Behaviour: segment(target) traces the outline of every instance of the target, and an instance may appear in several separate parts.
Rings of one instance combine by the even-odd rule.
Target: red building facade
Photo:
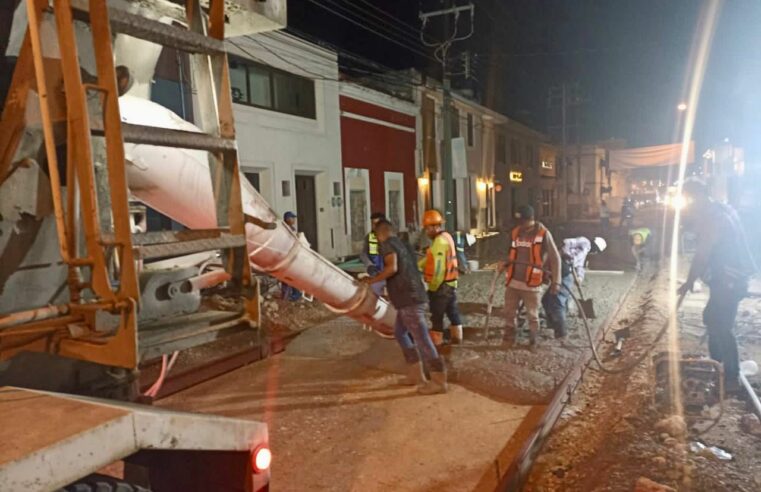
[[[378,92],[348,84],[342,84],[340,97],[342,165],[344,169],[345,200],[347,232],[355,252],[360,248],[362,239],[369,230],[369,215],[374,212],[383,212],[401,230],[407,230],[407,224],[414,222],[417,203],[416,146],[416,110],[414,104]]]

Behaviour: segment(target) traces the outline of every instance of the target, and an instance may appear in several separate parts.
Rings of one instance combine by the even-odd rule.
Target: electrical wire
[[[396,31],[396,34],[390,33],[402,37],[411,38],[412,41],[417,42],[419,34],[419,28],[412,28],[404,29],[398,19],[391,22],[359,6],[355,3],[345,2],[346,5],[349,5],[355,8],[357,12],[349,9],[342,4],[337,4],[336,0],[323,0],[340,7],[344,10],[352,14],[357,15],[358,12],[375,20],[367,23],[374,25],[373,27],[384,29],[392,29]],[[361,19],[366,21],[368,19]]]
[[[364,25],[360,22],[335,10],[328,6],[321,3],[316,0],[306,0],[309,2],[353,24],[365,30],[394,43],[406,49],[411,52],[419,55],[432,61],[439,61],[426,53],[394,38],[390,37],[383,33]]]

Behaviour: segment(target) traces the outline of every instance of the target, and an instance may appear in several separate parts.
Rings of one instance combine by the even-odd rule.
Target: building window
[[[549,217],[553,216],[553,190],[544,189],[546,190],[542,190],[542,217]]]
[[[474,119],[473,114],[469,113],[467,115],[467,145],[472,148],[474,144]]]
[[[235,103],[248,105],[312,119],[316,119],[315,85],[313,80],[252,62],[239,59],[231,58],[229,62],[232,97]]]
[[[534,150],[532,145],[527,143],[526,148],[526,152],[527,166],[530,168],[534,167],[535,163],[534,160]]]
[[[520,158],[520,153],[519,144],[516,139],[511,139],[511,165],[521,165]]]
[[[507,153],[506,146],[506,139],[504,135],[498,134],[496,141],[496,147],[495,151],[496,161],[502,164],[506,164],[506,157]]]

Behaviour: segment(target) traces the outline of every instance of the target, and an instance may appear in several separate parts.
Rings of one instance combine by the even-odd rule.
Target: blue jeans
[[[406,361],[409,365],[418,362],[421,358],[428,369],[434,372],[443,372],[444,365],[430,337],[425,317],[425,304],[397,308],[397,315],[395,325],[395,337],[402,349]]]
[[[566,319],[568,301],[571,297],[569,292],[573,287],[574,282],[572,273],[561,278],[562,286],[557,294],[551,294],[548,290],[544,295],[542,299],[542,304],[547,318],[548,326],[554,330],[557,339],[566,335],[568,331]]]

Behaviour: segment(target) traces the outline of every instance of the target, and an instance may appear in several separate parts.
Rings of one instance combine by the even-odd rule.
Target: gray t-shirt
[[[397,237],[391,237],[386,241],[379,244],[379,252],[382,257],[392,253],[397,255],[397,272],[386,280],[386,287],[392,304],[398,308],[427,303],[427,295],[413,251]]]

